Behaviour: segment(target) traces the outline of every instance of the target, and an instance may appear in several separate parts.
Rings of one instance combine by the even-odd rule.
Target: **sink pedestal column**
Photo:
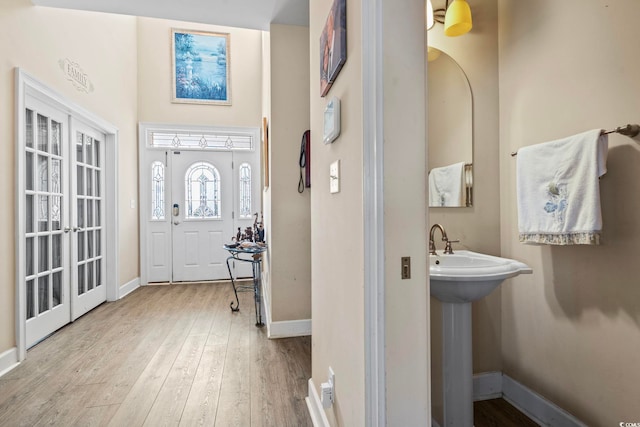
[[[472,332],[471,303],[450,303],[442,302],[443,349],[444,419],[444,426],[467,427],[473,427],[473,388],[472,353]]]

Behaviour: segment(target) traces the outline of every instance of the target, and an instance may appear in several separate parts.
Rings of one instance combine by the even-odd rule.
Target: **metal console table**
[[[254,300],[256,320],[256,326],[263,326],[261,301],[262,297],[261,280],[261,273],[262,253],[267,250],[267,246],[260,246],[244,248],[239,246],[235,247],[224,245],[223,247],[231,254],[226,261],[236,300],[234,305],[234,300],[230,304],[231,310],[235,312],[239,311],[238,289],[243,290],[253,290],[254,294]],[[252,263],[253,284],[252,288],[249,286],[237,285],[231,269],[230,261],[236,261]],[[249,255],[250,259],[241,257],[242,254]]]

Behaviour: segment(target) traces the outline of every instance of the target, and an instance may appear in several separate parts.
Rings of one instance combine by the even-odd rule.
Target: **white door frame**
[[[140,232],[139,236],[140,256],[140,283],[142,287],[149,284],[149,275],[147,261],[148,249],[147,238],[148,228],[147,224],[148,218],[148,209],[142,205],[150,200],[150,188],[144,184],[148,182],[147,157],[148,150],[168,151],[167,147],[151,148],[148,143],[151,132],[173,132],[190,131],[213,132],[234,135],[251,135],[254,142],[253,152],[259,153],[261,149],[260,143],[260,127],[207,126],[162,123],[140,122],[138,126],[138,171],[139,177],[138,184],[140,205],[139,210],[139,218]],[[255,206],[262,206],[262,192],[258,190]],[[258,159],[258,169],[254,175],[258,180],[261,175],[260,164]],[[167,213],[169,208],[169,198],[165,196],[165,202]],[[185,147],[180,151],[191,151],[195,149]]]
[[[117,176],[118,162],[118,128],[60,94],[19,68],[15,68],[15,151],[16,177],[15,208],[15,231],[16,253],[15,265],[16,295],[15,318],[16,329],[15,334],[18,363],[26,358],[26,293],[23,284],[26,272],[23,256],[25,248],[24,238],[26,224],[19,219],[24,217],[25,207],[24,195],[25,181],[23,172],[25,165],[24,155],[25,129],[25,98],[27,94],[64,112],[70,116],[77,118],[105,134],[106,140],[105,176],[106,180],[105,197],[105,223],[106,229],[114,232],[105,233],[106,243],[106,279],[107,301],[114,301],[119,298],[118,259],[118,186]]]
[[[385,288],[384,215],[384,140],[383,125],[384,119],[383,74],[383,36],[382,25],[383,13],[382,0],[362,0],[362,40],[369,40],[362,44],[363,126],[363,179],[364,229],[364,295],[365,329],[364,333],[365,351],[364,357],[365,377],[365,425],[375,427],[386,426],[385,331]]]

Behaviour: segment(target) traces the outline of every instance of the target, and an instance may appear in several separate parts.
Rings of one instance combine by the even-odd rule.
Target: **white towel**
[[[599,177],[606,173],[606,161],[608,150],[608,135],[601,135],[601,129],[596,129],[573,136],[549,142],[526,147],[519,149],[517,157],[517,195],[519,234],[521,242],[559,245],[582,244],[600,244],[602,221],[600,203]]]
[[[464,162],[460,162],[449,166],[433,168],[429,173],[429,206],[437,206],[454,207],[465,206],[464,196],[465,194],[464,187],[465,183],[464,176]]]

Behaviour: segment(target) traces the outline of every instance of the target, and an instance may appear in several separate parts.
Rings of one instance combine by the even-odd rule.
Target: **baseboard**
[[[0,354],[0,377],[1,377],[10,371],[14,368],[19,365],[18,358],[17,349],[18,348],[14,347]]]
[[[141,284],[140,277],[137,277],[127,283],[123,285],[119,288],[118,296],[118,300],[119,299],[123,298],[135,290],[140,287]]]
[[[586,427],[586,425],[569,413],[530,389],[519,383],[507,375],[503,375],[502,386],[503,394],[503,398],[515,407],[532,419],[542,425],[557,427]]]
[[[500,372],[490,372],[474,375],[473,381],[474,401],[487,400],[501,397],[511,404],[538,424],[553,427],[586,427],[586,425],[569,413],[522,384]]]
[[[305,399],[310,416],[314,427],[330,427],[330,424],[326,415],[319,396],[313,383],[313,379],[309,379],[308,384],[309,390],[308,395]]]
[[[272,339],[305,336],[311,335],[311,331],[312,323],[311,319],[301,319],[303,320],[281,321],[275,321],[277,322],[270,321],[268,324],[268,338]]]
[[[495,371],[473,375],[473,397],[474,401],[479,401],[499,398],[503,396],[503,372]]]

